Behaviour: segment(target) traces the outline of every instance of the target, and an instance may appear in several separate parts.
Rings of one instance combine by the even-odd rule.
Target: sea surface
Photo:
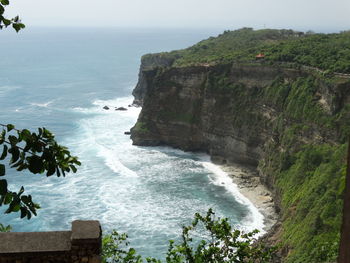
[[[0,123],[14,123],[18,129],[27,128],[35,130],[39,127],[45,127],[54,133],[59,143],[69,147],[73,155],[79,156],[82,165],[76,174],[68,174],[65,178],[49,177],[16,171],[8,167],[6,176],[11,190],[16,191],[23,185],[27,194],[31,194],[34,200],[41,205],[38,215],[30,220],[21,220],[18,213],[3,215],[4,207],[0,208],[0,223],[12,225],[14,232],[68,230],[73,219],[99,220],[105,233],[113,229],[128,233],[132,246],[145,256],[164,257],[169,239],[179,239],[182,225],[189,224],[195,212],[205,213],[209,208],[213,208],[219,217],[228,217],[233,225],[246,231],[263,227],[263,217],[251,203],[238,192],[237,188],[220,168],[212,164],[206,154],[196,154],[165,147],[141,147],[133,146],[129,136],[124,135],[136,122],[140,109],[128,106],[133,100],[131,93],[136,84],[141,55],[148,53],[168,51],[187,47],[201,40],[219,34],[214,30],[154,29],[54,28],[28,28],[17,34],[9,30],[0,31]],[[128,111],[114,111],[114,107],[127,107]],[[103,110],[106,105],[112,110]]]

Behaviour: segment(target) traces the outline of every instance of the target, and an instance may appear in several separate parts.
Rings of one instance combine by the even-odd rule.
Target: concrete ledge
[[[70,240],[72,232],[70,231],[61,231],[59,232],[33,232],[11,233],[0,233],[0,254],[17,253],[45,252],[70,251],[71,247],[71,243]]]
[[[71,239],[73,243],[82,241],[82,240],[87,242],[91,241],[93,242],[100,238],[101,236],[101,228],[99,222],[100,221],[87,221],[77,220],[72,222],[72,232]]]
[[[72,231],[38,232],[0,233],[0,263],[48,263],[46,262],[65,263],[71,262],[78,263],[82,262],[89,263],[100,263],[101,243],[102,233],[100,225],[98,221],[85,221],[77,220],[72,223]]]

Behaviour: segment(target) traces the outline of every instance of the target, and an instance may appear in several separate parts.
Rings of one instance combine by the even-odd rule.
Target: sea
[[[26,128],[36,132],[38,127],[45,127],[54,133],[59,143],[68,147],[72,154],[78,156],[82,164],[76,174],[69,174],[65,177],[38,175],[17,171],[8,167],[4,178],[8,180],[10,190],[17,191],[24,185],[26,195],[31,193],[34,201],[41,205],[38,215],[30,220],[20,218],[19,213],[4,214],[6,207],[0,207],[0,222],[5,225],[11,225],[14,232],[70,230],[72,220],[99,220],[105,235],[114,229],[121,233],[128,233],[130,245],[143,255],[164,258],[170,239],[179,240],[182,226],[190,224],[196,211],[203,214],[212,207],[218,217],[227,217],[234,227],[247,231],[263,228],[263,216],[238,190],[226,173],[211,162],[209,156],[203,153],[185,152],[168,147],[145,147],[133,146],[129,136],[124,134],[135,124],[141,108],[129,107],[133,100],[131,93],[137,82],[141,56],[148,53],[163,52],[188,47],[203,39],[217,35],[221,31],[212,29],[173,29],[79,28],[28,28],[17,34],[10,29],[0,31],[0,124],[12,123],[19,129]],[[128,111],[115,111],[114,107],[125,107]],[[104,110],[103,106],[108,106],[111,110]]]

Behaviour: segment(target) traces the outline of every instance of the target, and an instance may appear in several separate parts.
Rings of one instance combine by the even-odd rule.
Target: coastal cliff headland
[[[335,259],[338,247],[345,173],[345,145],[350,129],[350,75],[350,50],[342,47],[350,42],[350,34],[346,32],[329,35],[318,34],[309,35],[289,30],[255,30],[245,28],[237,31],[228,31],[216,38],[210,38],[184,50],[147,55],[142,58],[138,83],[133,92],[136,104],[143,105],[137,122],[130,134],[135,145],[167,145],[187,151],[206,151],[214,162],[224,165],[228,170],[231,164],[238,164],[256,172],[255,182],[261,183],[271,191],[276,210],[279,215],[279,220],[264,239],[271,244],[281,244],[279,252],[283,262],[329,262]],[[263,59],[257,59],[255,55],[263,53]]]

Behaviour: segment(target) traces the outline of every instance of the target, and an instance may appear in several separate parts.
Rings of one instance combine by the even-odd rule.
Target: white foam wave
[[[213,173],[216,177],[211,177],[209,178],[213,184],[223,187],[234,196],[237,201],[238,202],[248,207],[250,214],[245,222],[240,222],[244,231],[251,231],[257,229],[260,231],[259,236],[263,235],[265,233],[264,226],[265,228],[264,220],[264,216],[260,212],[248,198],[241,194],[238,187],[232,180],[227,173],[222,170],[219,166],[214,164],[210,161],[210,157],[206,155],[200,155],[201,162],[204,167]]]
[[[19,112],[23,111],[23,108],[21,107],[18,108],[17,109],[16,107],[15,112]]]
[[[105,159],[105,163],[114,173],[127,177],[138,177],[137,173],[128,168],[124,165],[122,164],[118,158],[116,153],[104,147],[100,147],[98,154],[99,157],[103,157]]]
[[[79,121],[80,130],[83,140],[80,140],[80,144],[78,147],[82,153],[87,150],[94,150],[97,154],[98,157],[102,158],[105,165],[114,173],[124,177],[138,177],[137,173],[130,169],[125,164],[125,160],[120,159],[122,155],[125,155],[124,150],[132,144],[124,134],[124,132],[132,127],[139,113],[140,109],[133,107],[129,107],[127,111],[104,110],[103,108],[106,104],[127,106],[132,103],[132,97],[127,97],[125,98],[118,98],[106,101],[102,100],[97,100],[93,102],[93,106],[89,108],[84,108],[78,107],[74,108],[72,110],[89,115]],[[85,145],[89,145],[87,149]]]
[[[154,182],[167,184],[169,177],[165,171],[171,169],[173,180],[182,176],[183,169],[189,172],[201,173],[203,169],[211,171],[210,179],[213,184],[223,187],[240,203],[247,207],[250,211],[249,215],[244,221],[238,223],[240,228],[245,231],[256,229],[262,230],[264,226],[263,222],[264,218],[249,200],[240,193],[237,186],[233,183],[230,177],[217,166],[210,162],[210,158],[206,155],[196,155],[194,159],[193,153],[188,153],[168,147],[157,147],[145,148],[132,146],[128,136],[124,136],[124,131],[133,126],[141,109],[127,106],[132,103],[132,97],[93,101],[91,107],[75,107],[73,111],[86,114],[79,122],[79,133],[75,138],[79,137],[79,144],[74,144],[80,156],[87,158],[87,162],[94,162],[87,165],[83,175],[90,174],[92,170],[104,177],[105,181],[96,181],[98,196],[103,205],[101,218],[108,227],[112,228],[113,224],[117,221],[126,228],[136,228],[142,225],[144,229],[153,229],[162,225],[165,232],[169,232],[169,225],[174,224],[175,230],[180,218],[187,218],[189,211],[206,211],[212,204],[205,202],[201,199],[190,199],[180,196],[169,196],[169,193],[154,193],[152,188],[142,187],[146,183],[152,186]],[[102,159],[101,166],[96,167],[95,160],[89,161],[92,154]],[[128,111],[115,111],[113,107],[122,107],[126,107]],[[130,225],[129,217],[140,218]],[[103,106],[109,106],[111,110],[104,110]],[[176,206],[176,216],[171,216],[174,212]],[[135,208],[130,211],[130,204]],[[186,160],[179,161],[179,157]],[[159,202],[160,195],[163,202]]]
[[[86,108],[80,107],[76,107],[72,108],[73,111],[85,114],[108,114],[121,115],[135,118],[136,119],[139,114],[141,109],[139,108],[134,107],[130,107],[128,106],[132,104],[133,98],[134,97],[125,97],[121,98],[117,98],[109,100],[96,100],[91,103],[95,106]],[[117,111],[114,109],[119,107],[123,107],[127,109],[126,111]],[[105,106],[109,107],[108,111],[104,109]]]
[[[0,96],[3,96],[7,94],[7,93],[20,88],[21,87],[15,86],[10,86],[6,85],[4,86],[0,86]]]
[[[47,107],[54,102],[54,100],[52,100],[47,102],[41,103],[37,103],[35,102],[29,104],[33,106],[48,108]]]
[[[115,99],[105,100],[99,100],[99,99],[92,102],[92,104],[101,107],[105,106],[114,107],[122,107],[120,106],[126,107],[131,104],[132,104],[132,101],[133,97],[129,96],[131,97],[113,98]]]
[[[78,107],[74,107],[71,109],[75,112],[77,112],[87,114],[95,113],[96,111],[95,109],[89,108]]]

